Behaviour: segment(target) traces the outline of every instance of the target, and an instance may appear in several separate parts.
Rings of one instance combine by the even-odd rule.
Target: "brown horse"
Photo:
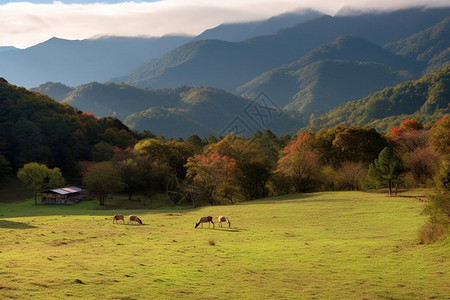
[[[227,222],[228,224],[229,229],[231,225],[231,224],[228,218],[229,217],[223,216],[219,216],[218,219],[219,227],[222,227],[222,222]]]
[[[134,215],[130,215],[129,218],[129,223],[133,222],[133,221],[138,223],[142,225],[143,224],[139,217],[138,217]]]
[[[200,225],[198,224],[202,224],[202,229],[203,227],[203,223],[208,223],[208,228],[209,226],[210,228],[210,224],[209,223],[212,223],[213,225],[213,229],[214,227],[214,222],[211,220],[213,219],[212,216],[204,216],[206,217],[201,217],[197,223],[196,222],[195,228],[196,228]]]
[[[118,224],[118,220],[122,220],[123,222],[123,224],[125,224],[124,220],[124,216],[119,214],[117,214],[113,216],[113,225],[114,223]]]

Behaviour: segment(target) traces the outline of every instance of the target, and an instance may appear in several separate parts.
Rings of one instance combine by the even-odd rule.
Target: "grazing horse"
[[[113,225],[114,223],[118,224],[118,220],[122,220],[123,222],[123,224],[125,224],[124,220],[124,216],[119,214],[117,214],[113,216]]]
[[[214,222],[211,220],[214,219],[210,216],[204,216],[206,217],[201,217],[196,224],[195,227],[196,228],[200,225],[198,224],[202,224],[202,229],[203,227],[203,223],[208,223],[208,226],[209,228],[210,226],[209,222],[213,224],[213,228],[214,228]]]
[[[222,222],[227,222],[228,224],[229,229],[231,225],[231,224],[228,218],[229,217],[223,216],[219,216],[218,219],[219,226],[222,227]]]
[[[129,218],[129,223],[133,222],[133,221],[138,223],[142,225],[143,224],[139,217],[138,217],[134,215],[130,215]]]

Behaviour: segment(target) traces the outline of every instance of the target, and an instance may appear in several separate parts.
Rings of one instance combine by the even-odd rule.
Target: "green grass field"
[[[286,196],[227,206],[215,206],[189,210],[166,209],[162,210],[98,210],[96,202],[85,202],[75,206],[35,206],[33,200],[17,203],[0,204],[0,299],[176,299],[354,299],[450,299],[450,239],[431,245],[417,244],[417,231],[426,218],[421,213],[424,204],[412,198],[391,198],[378,194],[355,192],[329,192]],[[231,222],[231,228],[193,228],[197,219],[205,215],[228,215]],[[116,213],[140,215],[145,225],[112,224],[112,216]]]

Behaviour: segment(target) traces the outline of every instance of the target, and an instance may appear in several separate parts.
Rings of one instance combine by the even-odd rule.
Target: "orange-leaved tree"
[[[314,186],[318,179],[318,176],[320,171],[319,156],[310,146],[313,138],[309,133],[303,133],[298,136],[296,140],[284,148],[282,152],[282,157],[279,159],[277,172],[287,175],[291,180],[296,192],[303,192],[313,190]]]
[[[213,152],[209,154],[196,154],[188,159],[186,166],[187,170],[187,177],[191,179],[195,186],[199,187],[201,190],[202,198],[211,204],[219,202],[221,198],[228,198],[232,203],[233,195],[237,190],[233,190],[233,186],[236,186],[236,177],[237,173],[236,162],[233,158]]]

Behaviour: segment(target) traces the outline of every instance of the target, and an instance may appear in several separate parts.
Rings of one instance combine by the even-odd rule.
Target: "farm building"
[[[46,190],[41,192],[42,204],[61,204],[72,205],[81,201],[83,194],[84,190],[77,187],[72,186],[68,187]]]

